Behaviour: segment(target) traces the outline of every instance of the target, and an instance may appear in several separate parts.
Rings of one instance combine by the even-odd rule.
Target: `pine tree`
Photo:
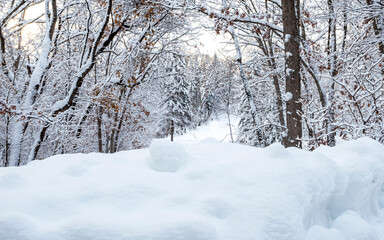
[[[257,128],[256,124],[253,120],[251,110],[249,105],[248,100],[245,95],[246,94],[242,94],[241,97],[240,111],[241,117],[238,125],[239,129],[239,133],[236,141],[242,144],[253,146],[261,146],[262,137],[259,130]]]
[[[186,80],[185,71],[185,62],[183,58],[172,53],[169,59],[169,63],[166,69],[167,76],[164,83],[164,97],[160,105],[162,114],[160,122],[160,127],[167,137],[170,134],[172,142],[175,134],[181,134],[186,132],[186,129],[192,125],[192,116],[193,116],[191,99],[190,98],[189,91],[191,88],[190,83]]]

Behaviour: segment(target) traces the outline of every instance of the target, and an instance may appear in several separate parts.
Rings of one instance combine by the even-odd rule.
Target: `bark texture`
[[[301,140],[302,136],[302,119],[301,115],[302,111],[301,94],[300,60],[300,56],[299,47],[300,47],[299,20],[300,4],[299,0],[282,0],[282,13],[283,21],[284,39],[286,66],[285,65],[286,97],[286,113],[287,135],[284,141],[284,147],[297,147],[301,148],[302,144]]]

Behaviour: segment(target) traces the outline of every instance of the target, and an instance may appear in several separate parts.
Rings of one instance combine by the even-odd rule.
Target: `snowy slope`
[[[186,134],[180,136],[176,136],[175,141],[180,142],[184,144],[193,143],[197,143],[203,140],[207,140],[213,138],[221,142],[227,143],[231,142],[231,138],[229,126],[228,115],[220,115],[216,119],[205,124],[193,130],[188,130]],[[240,119],[239,116],[234,115],[230,115],[230,121],[232,130],[233,140],[236,141],[238,130],[237,126]]]
[[[43,161],[35,161],[22,168],[0,168],[0,240],[9,240],[180,240],[293,240],[297,239],[352,240],[371,240],[384,239],[384,226],[382,185],[384,181],[384,146],[370,139],[364,139],[342,143],[336,148],[321,148],[313,153],[294,149],[285,149],[277,143],[263,150],[235,144],[222,143],[211,138],[201,141],[172,143],[166,140],[156,140],[149,149],[122,152],[110,155],[97,153],[55,156]]]

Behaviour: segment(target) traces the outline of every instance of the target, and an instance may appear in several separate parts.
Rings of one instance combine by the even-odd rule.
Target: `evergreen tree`
[[[237,141],[240,143],[252,146],[262,147],[264,144],[263,134],[261,130],[257,127],[257,123],[253,121],[251,110],[248,101],[244,93],[241,96],[240,112],[241,116],[238,127],[239,127],[239,133]]]
[[[183,58],[174,54],[171,54],[168,59],[169,63],[166,69],[167,76],[164,82],[164,97],[160,105],[162,116],[161,115],[160,126],[161,132],[166,136],[170,135],[172,142],[175,134],[180,134],[185,133],[187,128],[191,127],[193,117],[192,105],[189,93],[191,87],[185,76],[185,62]]]

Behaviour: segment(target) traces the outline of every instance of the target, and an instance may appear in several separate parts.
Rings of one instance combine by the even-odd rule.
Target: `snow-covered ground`
[[[213,138],[221,142],[226,143],[230,143],[233,139],[235,142],[238,132],[238,127],[239,117],[235,115],[230,115],[228,120],[228,115],[220,115],[216,119],[205,124],[201,126],[194,130],[188,130],[186,134],[180,136],[176,136],[175,141],[184,144],[196,143],[203,140],[209,141],[208,140]],[[229,122],[231,123],[232,135],[232,140],[231,137],[231,132],[229,126]]]
[[[263,150],[236,144],[220,142],[220,134],[201,140],[199,136],[209,133],[208,129],[192,133],[197,138],[178,137],[174,143],[164,140],[156,140],[149,149],[121,152],[109,155],[96,153],[54,156],[43,161],[35,161],[24,167],[0,169],[0,240],[7,240],[265,240],[373,240],[384,239],[383,189],[384,175],[384,146],[367,138],[349,142],[343,142],[334,148],[323,147],[312,153],[292,148],[287,150],[277,143]],[[210,126],[223,124],[221,120]]]

